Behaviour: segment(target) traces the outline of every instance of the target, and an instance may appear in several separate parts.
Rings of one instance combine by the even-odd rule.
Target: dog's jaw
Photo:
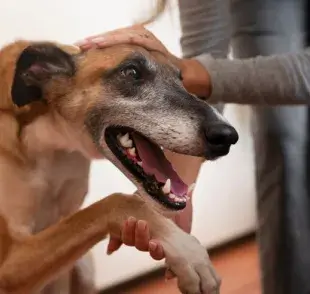
[[[174,215],[178,210],[173,210],[167,207],[159,202],[149,194],[147,192],[142,182],[137,179],[123,164],[113,153],[107,144],[105,140],[104,135],[106,128],[105,127],[100,138],[98,143],[96,142],[98,149],[106,159],[107,159],[120,171],[134,184],[137,190],[134,194],[141,198],[144,202],[155,210],[164,215],[169,216]]]
[[[154,209],[164,214],[172,214],[171,210],[166,208],[151,197],[145,190],[141,182],[138,181],[123,165],[120,161],[111,151],[104,139],[103,135],[98,145],[96,144],[89,138],[89,133],[83,130],[77,133],[77,128],[73,127],[58,114],[47,113],[47,114],[37,117],[33,122],[22,129],[21,135],[21,139],[27,153],[32,158],[36,158],[38,154],[48,151],[53,151],[62,150],[70,153],[73,152],[79,152],[86,158],[93,160],[106,158],[116,166],[137,188],[136,194],[145,202]]]
[[[95,159],[102,159],[103,155],[98,150],[91,140],[86,130],[82,129],[77,133],[77,129],[70,125],[58,113],[47,113],[47,114],[37,117],[31,124],[27,125],[22,129],[21,138],[24,146],[29,154],[34,154],[46,151],[47,150],[63,150],[69,152],[69,153],[77,151],[90,160]]]

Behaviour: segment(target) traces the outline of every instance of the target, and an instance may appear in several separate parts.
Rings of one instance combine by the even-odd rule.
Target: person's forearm
[[[215,103],[222,102],[226,103],[255,104],[284,105],[289,104],[305,104],[310,103],[310,48],[304,52],[266,57],[259,57],[248,59],[240,60],[215,59],[208,55],[202,55],[197,58],[208,71],[210,81],[200,81],[205,84],[205,93],[212,92],[208,100],[211,103]],[[204,89],[201,83],[196,89]],[[199,90],[195,94],[200,95]]]
[[[260,57],[244,60],[231,60],[223,59],[227,56],[230,39],[230,0],[179,0],[182,33],[181,44],[184,56],[181,68],[185,87],[191,92],[201,97],[209,97],[208,102],[215,103],[266,104],[302,104],[309,103],[310,79],[310,52],[306,51],[298,54],[269,57]]]

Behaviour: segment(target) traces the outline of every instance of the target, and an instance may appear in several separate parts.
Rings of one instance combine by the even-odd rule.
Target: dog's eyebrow
[[[116,72],[120,70],[125,67],[132,65],[139,66],[141,66],[147,69],[151,70],[155,67],[154,66],[142,53],[138,52],[135,52],[129,55],[115,67],[111,69],[105,71],[104,76],[107,78],[111,76]]]
[[[136,52],[127,56],[117,67],[121,67],[126,66],[132,64],[140,65],[144,66],[149,67],[149,63],[150,63],[148,59],[141,53],[137,52]]]

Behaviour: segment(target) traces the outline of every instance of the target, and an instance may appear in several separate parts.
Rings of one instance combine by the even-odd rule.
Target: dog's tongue
[[[178,196],[185,196],[188,190],[188,186],[184,183],[173,168],[170,162],[166,158],[163,152],[158,145],[154,144],[140,135],[133,133],[131,135],[134,140],[139,156],[142,161],[142,165],[143,169],[146,173],[150,175],[154,175],[158,181],[164,184],[168,179],[172,180],[171,181],[171,192]]]

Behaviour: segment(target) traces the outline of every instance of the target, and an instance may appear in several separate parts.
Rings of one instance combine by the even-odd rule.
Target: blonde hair
[[[162,15],[166,8],[169,0],[156,0],[156,3],[155,8],[152,12],[150,16],[145,20],[144,21],[140,21],[139,24],[144,25],[142,26],[148,25],[152,23],[156,20]]]

